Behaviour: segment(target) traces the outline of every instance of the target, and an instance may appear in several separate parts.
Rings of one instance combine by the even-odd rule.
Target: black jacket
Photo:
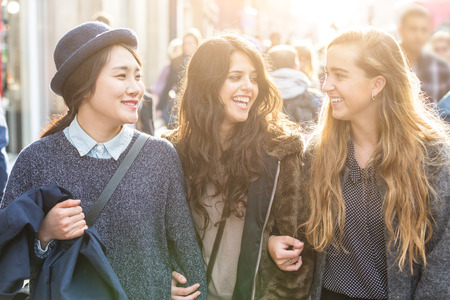
[[[268,220],[272,206],[276,187],[280,169],[279,160],[275,157],[266,154],[264,158],[267,171],[262,174],[260,178],[250,184],[248,193],[246,214],[241,244],[241,249],[238,262],[238,267],[236,283],[233,295],[233,300],[245,300],[254,298],[254,291],[255,279],[260,263],[262,252],[262,245],[263,240],[262,236]]]
[[[60,241],[57,248],[46,259],[43,265],[41,273],[37,281],[33,282],[32,299],[127,299],[121,286],[104,253],[104,248],[95,229],[88,229],[82,237],[72,240]],[[35,235],[39,228],[43,219],[50,209],[59,202],[73,198],[69,191],[54,185],[51,185],[31,190],[16,199],[0,213],[0,299],[11,299],[21,288],[25,279],[30,278],[34,255],[33,250]]]

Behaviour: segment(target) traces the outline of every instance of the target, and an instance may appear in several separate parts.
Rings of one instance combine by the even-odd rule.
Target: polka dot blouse
[[[382,200],[375,181],[374,166],[364,169],[360,168],[355,158],[353,144],[349,142],[347,163],[350,173],[343,187],[343,197],[346,208],[346,215],[342,243],[344,249],[330,246],[326,257],[324,273],[324,287],[329,290],[355,298],[372,299],[387,299],[387,274],[386,247],[384,235],[384,219],[382,209]],[[339,239],[339,229],[335,234],[335,241]]]

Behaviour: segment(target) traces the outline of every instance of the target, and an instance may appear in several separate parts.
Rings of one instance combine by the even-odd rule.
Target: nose
[[[335,87],[334,86],[331,81],[328,77],[326,77],[323,84],[322,88],[323,92],[328,92],[333,91]]]
[[[251,77],[245,76],[244,75],[243,80],[241,87],[244,90],[248,90],[252,88],[252,82],[250,78]]]
[[[134,78],[133,78],[129,80],[129,82],[126,93],[134,97],[141,96],[143,96],[142,95],[144,91],[144,86],[142,82],[143,81],[137,80]]]

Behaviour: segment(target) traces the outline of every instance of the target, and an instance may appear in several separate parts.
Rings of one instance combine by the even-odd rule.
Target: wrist
[[[37,238],[39,241],[42,249],[46,248],[48,244],[52,241],[52,238],[51,238],[40,232],[38,232],[37,237]]]

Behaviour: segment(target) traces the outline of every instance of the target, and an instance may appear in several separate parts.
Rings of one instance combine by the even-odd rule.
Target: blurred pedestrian
[[[8,145],[9,139],[8,128],[5,116],[3,111],[3,107],[0,100],[0,200],[3,196],[4,191],[8,178],[8,157],[6,151],[6,146]]]
[[[182,43],[183,43],[182,39],[176,38],[169,42],[167,50],[167,54],[169,59],[169,63],[165,66],[160,73],[156,82],[152,90],[152,92],[154,99],[154,103],[156,106],[159,102],[159,95],[161,95],[164,88],[165,88],[169,74],[171,66],[175,58],[180,57],[183,53]],[[162,116],[157,116],[160,117]]]
[[[272,32],[270,35],[270,47],[274,47],[281,44],[281,34],[278,32]]]
[[[311,82],[312,87],[321,90],[321,85],[317,73],[316,58],[316,54],[313,48],[306,44],[296,44],[294,47],[297,52],[298,57],[300,66],[300,71],[306,74]]]
[[[311,87],[311,82],[304,72],[299,71],[299,65],[297,53],[294,47],[286,45],[279,45],[271,48],[268,52],[273,68],[270,74],[273,78],[280,91],[283,102],[283,112],[295,122],[299,122],[305,130],[308,123],[313,123],[316,119],[319,107],[319,101],[321,97],[320,92],[314,91]]]
[[[182,41],[182,54],[172,60],[170,66],[165,85],[162,91],[159,95],[159,100],[156,107],[157,113],[165,122],[170,129],[170,124],[174,122],[173,117],[174,112],[172,112],[173,100],[177,94],[181,78],[183,77],[186,65],[192,55],[200,44],[202,39],[200,31],[196,28],[192,28],[184,34]]]
[[[112,15],[105,11],[99,11],[95,13],[91,18],[92,21],[98,21],[103,23],[107,25],[107,26],[111,26],[112,20]]]
[[[398,28],[398,32],[401,38],[401,45],[407,57],[409,64],[420,79],[422,90],[427,94],[429,102],[435,103],[445,95],[450,89],[450,67],[449,63],[435,55],[425,50],[424,47],[430,38],[431,30],[431,18],[427,9],[419,5],[415,4],[407,8],[400,17],[400,23]]]
[[[143,99],[140,103],[138,109],[138,120],[135,124],[137,130],[153,136],[155,135],[155,117],[153,100],[153,96],[149,91],[144,91]]]
[[[430,42],[431,48],[434,53],[450,63],[450,32],[444,31],[436,31],[432,36],[430,40]]]
[[[1,205],[2,209],[28,190],[53,184],[63,187],[72,193],[76,200],[71,199],[61,202],[52,208],[44,218],[36,235],[36,244],[30,250],[37,272],[31,274],[38,277],[39,265],[52,251],[59,251],[58,240],[68,240],[81,236],[87,227],[84,212],[90,210],[116,170],[141,134],[126,125],[137,121],[137,109],[144,92],[144,86],[141,80],[141,62],[136,52],[138,42],[135,33],[128,29],[111,29],[101,22],[87,22],[76,27],[66,33],[57,44],[54,55],[57,71],[51,82],[51,89],[63,98],[69,109],[66,114],[52,123],[50,128],[43,133],[42,138],[25,148],[19,155],[11,173]],[[165,140],[148,137],[141,151],[119,184],[93,226],[98,232],[106,248],[106,255],[123,288],[129,299],[170,299],[172,270],[175,265],[179,266],[176,270],[185,274],[190,280],[201,284],[200,289],[206,294],[204,267],[184,193],[182,168],[176,150]],[[33,276],[31,287],[38,279]]]
[[[288,121],[280,113],[282,100],[277,89],[269,77],[261,55],[253,45],[244,39],[235,35],[223,35],[208,40],[201,45],[190,60],[178,108],[179,116],[178,127],[167,136],[179,153],[185,174],[189,203],[207,266],[208,290],[208,299],[232,300],[269,299],[306,299],[309,294],[314,266],[314,254],[309,245],[299,242],[296,246],[296,256],[285,267],[297,268],[302,265],[301,269],[294,274],[281,271],[270,258],[267,252],[267,239],[272,232],[294,236],[297,222],[305,222],[307,214],[300,184],[302,177],[302,140],[297,124]],[[182,295],[190,294],[195,287],[179,288],[173,287],[173,299],[183,299]],[[173,276],[179,282],[184,283],[186,279],[175,272]],[[296,215],[296,210],[303,211],[301,216]],[[301,234],[297,238],[305,240]]]
[[[450,91],[438,102],[437,107],[437,108],[441,117],[448,123],[450,123]]]
[[[421,99],[419,82],[415,74],[411,72],[401,48],[392,37],[381,31],[370,29],[363,31],[348,31],[341,34],[328,45],[326,65],[327,76],[323,88],[328,97],[320,115],[319,126],[307,146],[305,156],[305,170],[309,179],[310,216],[304,227],[308,239],[318,252],[311,299],[449,299],[448,274],[450,267],[449,227],[450,175],[450,146],[448,128]],[[287,259],[286,255],[277,255],[277,237],[271,237],[269,248],[278,264]]]

